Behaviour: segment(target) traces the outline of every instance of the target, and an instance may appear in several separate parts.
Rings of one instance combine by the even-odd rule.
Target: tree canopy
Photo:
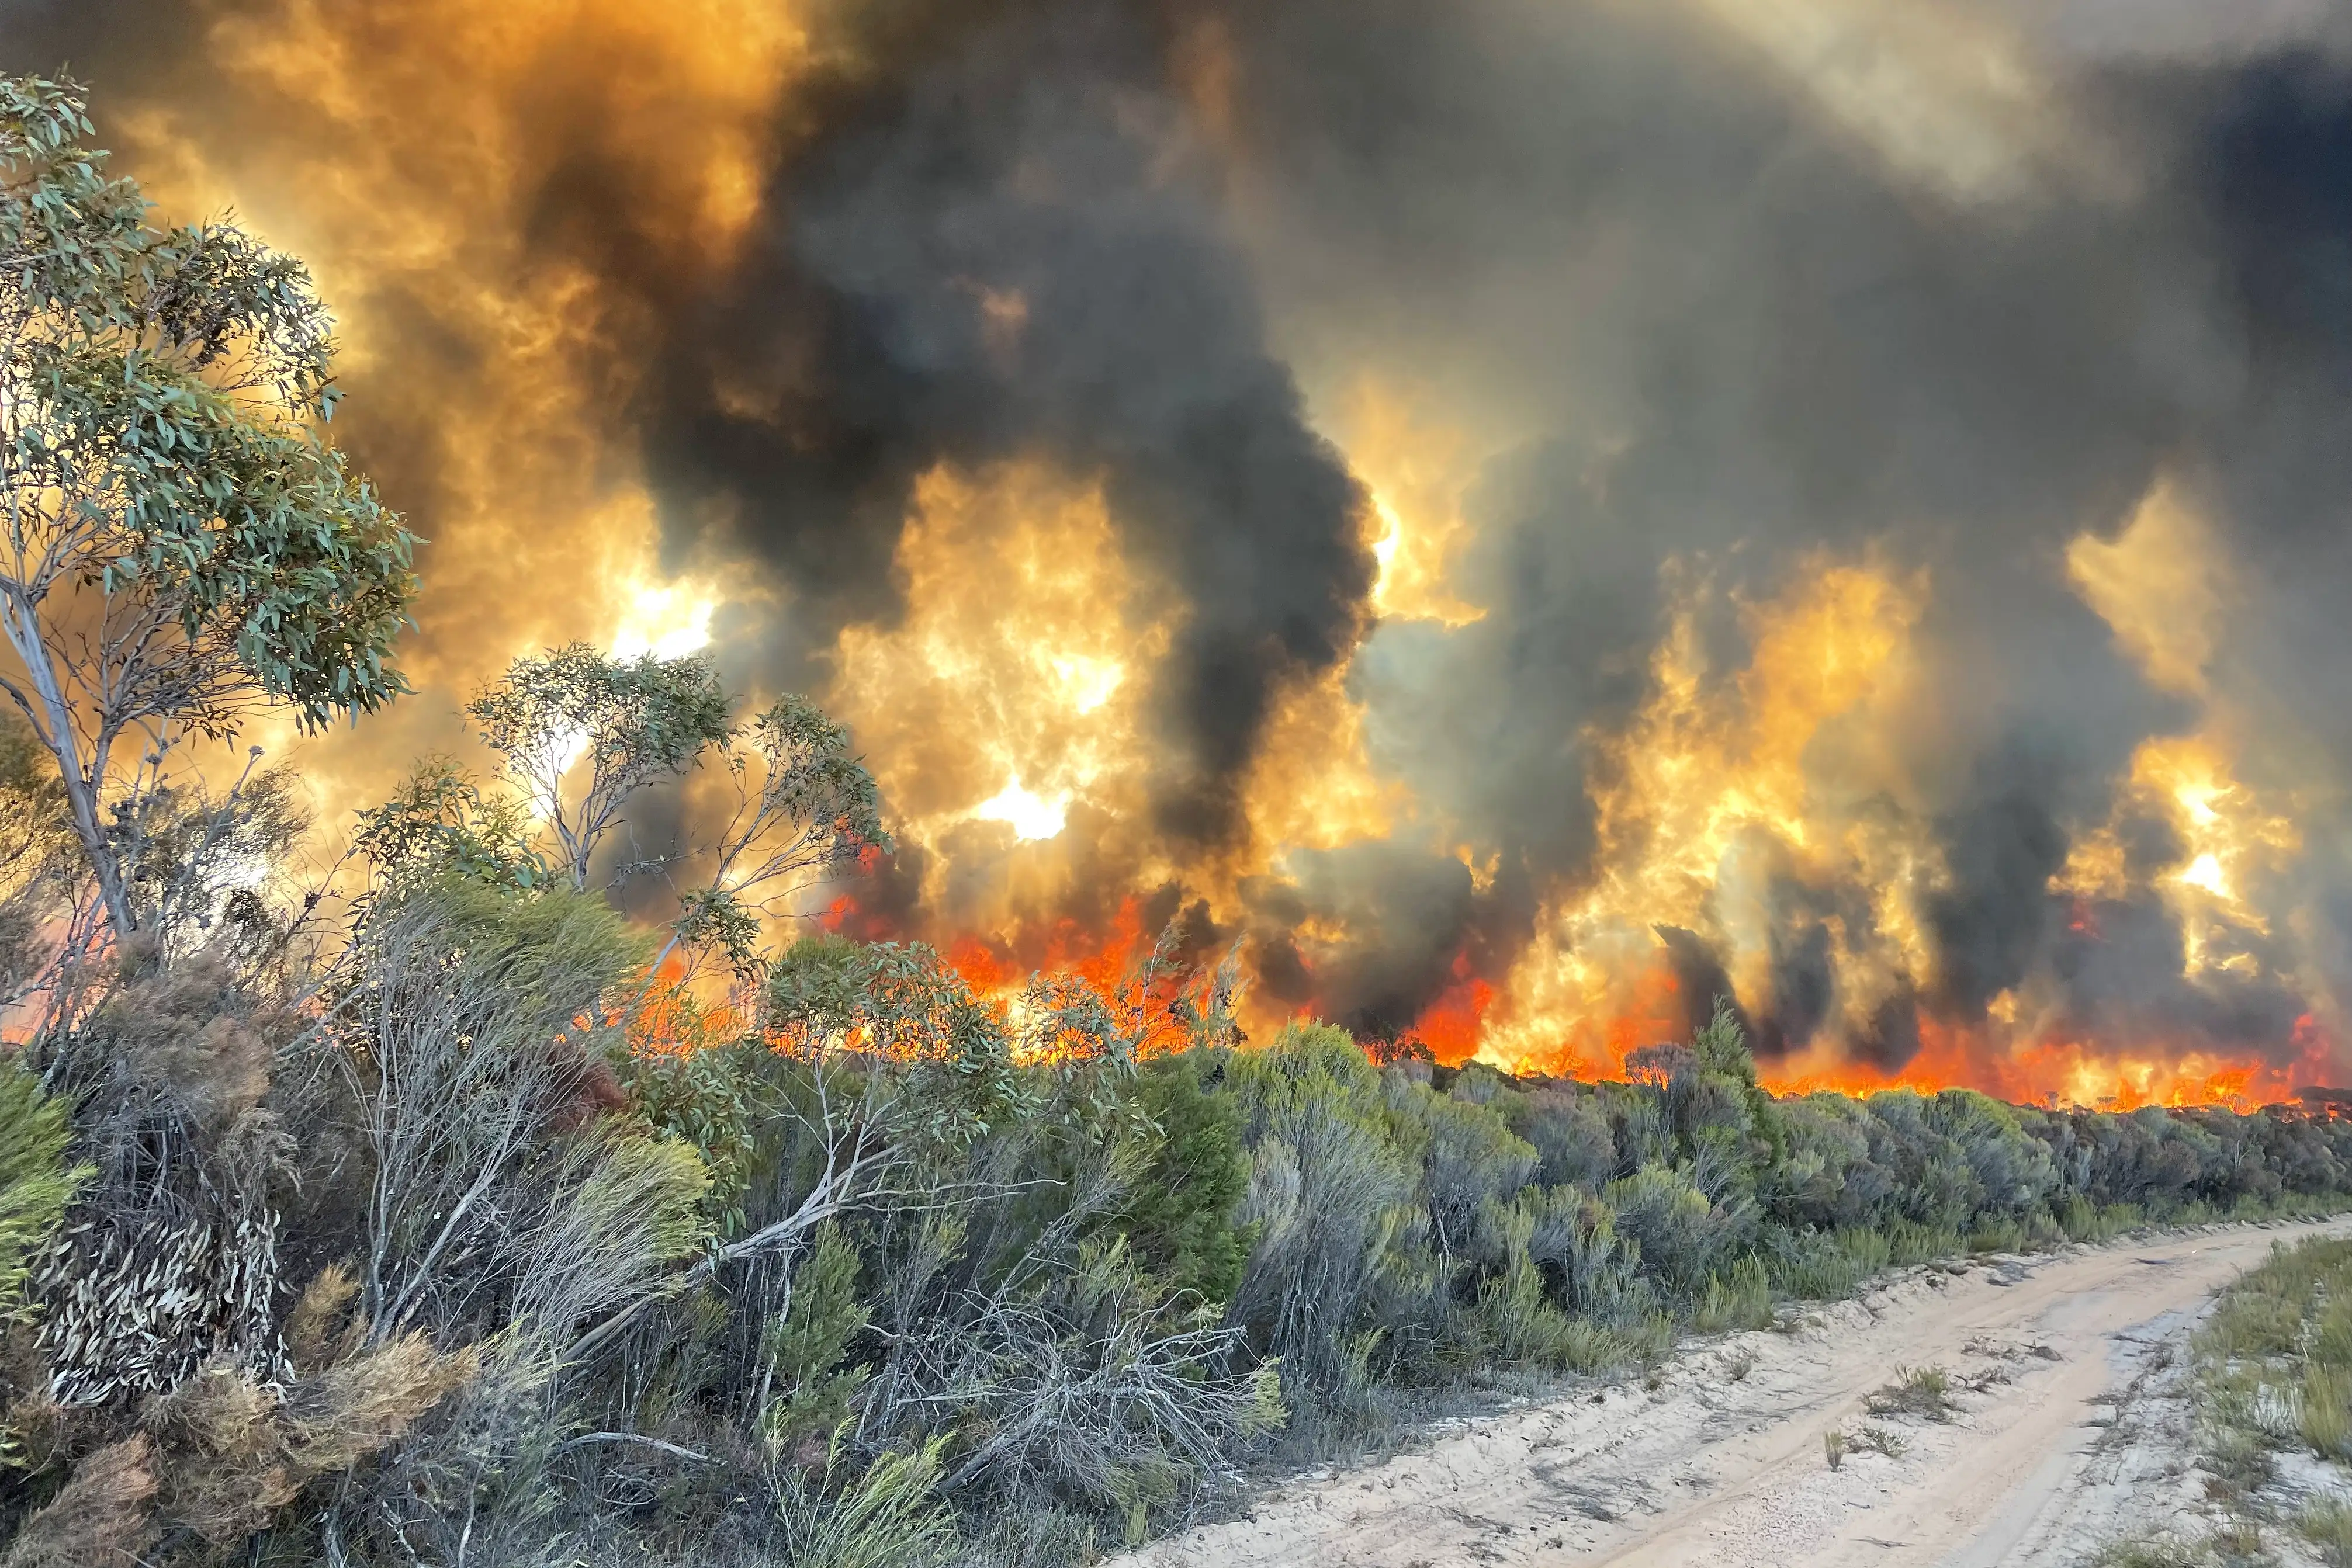
[[[377,708],[406,688],[390,659],[415,590],[412,536],[322,434],[336,400],[332,321],[301,262],[271,250],[229,218],[181,226],[160,225],[136,182],[110,174],[77,85],[30,78],[0,79],[0,621],[9,653],[0,685],[54,759],[109,922],[126,934],[141,923],[128,876],[142,795],[161,787],[166,758],[193,735],[224,739],[261,706],[280,705],[309,729]]]

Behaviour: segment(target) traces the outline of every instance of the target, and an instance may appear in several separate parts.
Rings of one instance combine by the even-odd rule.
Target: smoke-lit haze
[[[1243,941],[1259,1028],[1297,1010],[1529,1067],[1598,1070],[1731,996],[1780,1082],[1965,1082],[2024,1098],[2268,1096],[2334,1078],[2352,995],[2352,26],[2320,0],[0,0],[0,69],[72,68],[92,86],[107,143],[175,214],[227,207],[310,262],[346,326],[344,439],[431,545],[407,665],[421,695],[304,759],[332,810],[369,798],[421,750],[460,744],[456,701],[512,656],[568,638],[710,653],[741,689],[807,688],[852,725],[887,793],[902,850],[831,912],[849,930],[933,939],[980,979],[1093,957],[1180,913],[1194,951]]]

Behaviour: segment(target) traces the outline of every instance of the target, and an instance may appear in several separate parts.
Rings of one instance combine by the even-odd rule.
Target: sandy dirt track
[[[1164,1540],[1122,1560],[1133,1568],[1454,1568],[1475,1564],[1708,1564],[1711,1568],[1861,1564],[2071,1564],[2104,1540],[2158,1522],[2154,1475],[2179,1469],[2172,1455],[2119,1455],[2121,1408],[2179,1346],[2211,1291],[2266,1255],[2273,1242],[2352,1226],[2337,1222],[2234,1228],[2052,1256],[1906,1272],[1858,1301],[1814,1309],[1795,1332],[1745,1333],[1688,1346],[1651,1379],[1455,1425],[1414,1451],[1375,1465],[1296,1480],[1260,1499],[1247,1517]],[[1968,1382],[1948,1424],[1864,1416],[1863,1400],[1904,1367],[1936,1364]],[[1824,1462],[1823,1432],[1870,1424],[1895,1434],[1902,1453],[1851,1452],[1835,1472]]]

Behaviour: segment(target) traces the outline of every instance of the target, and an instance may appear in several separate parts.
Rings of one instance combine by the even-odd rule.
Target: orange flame
[[[2223,1059],[2192,1048],[2116,1049],[2083,1040],[2058,1039],[2000,1047],[1980,1033],[1923,1019],[1920,1051],[1900,1069],[1885,1071],[1865,1063],[1793,1060],[1759,1075],[1767,1087],[1786,1094],[1826,1090],[1856,1095],[1895,1087],[1928,1092],[1949,1087],[1967,1087],[2014,1103],[2126,1112],[2151,1105],[2172,1107],[2217,1106],[2242,1111],[2294,1100],[2298,1088],[2326,1075],[2332,1048],[2306,1019],[2298,1031],[2299,1058],[2290,1065]]]
[[[1455,1067],[1475,1055],[1482,1040],[1486,1012],[1494,1000],[1494,988],[1488,981],[1472,973],[1467,954],[1458,956],[1453,967],[1453,980],[1420,1016],[1407,1036],[1426,1045],[1440,1064]]]

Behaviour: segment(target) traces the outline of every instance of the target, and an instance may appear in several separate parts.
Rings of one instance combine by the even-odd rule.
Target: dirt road
[[[2240,1228],[2049,1257],[1908,1272],[1859,1301],[1816,1309],[1799,1330],[1732,1335],[1687,1349],[1650,1380],[1461,1424],[1415,1451],[1376,1465],[1297,1481],[1259,1500],[1250,1517],[1160,1542],[1125,1560],[1133,1568],[1452,1568],[1475,1564],[1707,1564],[1711,1568],[1900,1564],[2070,1564],[2102,1541],[2156,1523],[2167,1494],[2150,1478],[2177,1468],[2166,1455],[2136,1466],[2118,1455],[2117,1407],[2184,1337],[2210,1293],[2282,1240],[2352,1223]],[[1966,1383],[1949,1423],[1865,1416],[1863,1401],[1905,1366],[1941,1365]],[[1900,1453],[1849,1452],[1835,1471],[1824,1462],[1824,1432],[1857,1433],[1865,1422],[1891,1434]]]

